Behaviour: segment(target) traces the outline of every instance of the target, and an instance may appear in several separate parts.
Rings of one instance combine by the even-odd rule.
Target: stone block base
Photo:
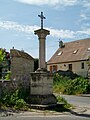
[[[29,102],[31,104],[45,105],[56,104],[57,103],[56,98],[53,94],[49,95],[30,95]]]

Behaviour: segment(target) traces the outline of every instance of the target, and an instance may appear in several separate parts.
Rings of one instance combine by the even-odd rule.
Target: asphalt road
[[[23,114],[15,114],[12,116],[13,115],[5,117],[4,115],[4,117],[0,117],[0,120],[90,120],[90,97],[86,97],[74,96],[70,95],[72,96],[64,95],[59,95],[62,96],[70,103],[76,105],[74,106],[79,106],[77,107],[81,109],[81,110],[85,108],[86,112],[82,113],[84,112],[80,113],[79,114],[77,110],[75,113],[71,113],[73,112],[66,114],[68,113],[64,114],[60,114],[52,115],[48,114],[50,115],[40,114],[36,114],[32,113],[28,114],[24,113],[26,114],[21,113]]]
[[[69,95],[59,95],[63,97],[70,103],[77,106],[90,108],[90,97],[84,96],[85,97],[81,96]]]
[[[70,115],[59,115],[57,116],[18,116],[8,117],[4,117],[0,118],[0,120],[90,120],[90,118],[86,117],[82,117]]]

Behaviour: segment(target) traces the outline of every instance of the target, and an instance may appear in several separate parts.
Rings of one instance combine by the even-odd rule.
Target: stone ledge
[[[50,105],[58,103],[57,102],[56,98],[53,94],[49,94],[47,95],[30,95],[29,100],[29,104],[30,104],[37,105],[35,104],[42,105]]]
[[[64,104],[65,103],[55,103],[57,104],[44,105],[32,104],[30,104],[30,108],[32,109],[45,110],[54,110],[56,108],[63,108]]]

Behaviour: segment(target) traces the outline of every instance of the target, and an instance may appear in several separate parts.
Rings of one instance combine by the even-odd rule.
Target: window
[[[53,68],[53,72],[56,72],[57,70],[57,65],[54,65]]]
[[[58,54],[58,56],[62,55],[62,51],[61,50]]]
[[[52,72],[52,66],[50,66],[50,72]]]
[[[77,50],[75,50],[74,49],[73,54],[75,54],[79,51]]]
[[[84,69],[84,63],[81,63],[81,69]]]
[[[52,65],[54,66],[50,66],[50,72],[56,72],[57,70],[57,65]]]
[[[72,64],[69,64],[69,70],[72,71]]]
[[[88,48],[88,51],[90,51],[90,48]]]

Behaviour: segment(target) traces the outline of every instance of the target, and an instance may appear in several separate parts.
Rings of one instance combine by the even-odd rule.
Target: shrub
[[[55,75],[54,73],[53,84],[53,88],[54,92],[60,93],[58,92],[64,93],[65,90],[67,85],[67,81],[71,80],[66,76],[64,77],[60,75],[57,73]]]
[[[11,71],[8,71],[5,77],[5,80],[10,80],[11,76]]]
[[[19,109],[24,108],[22,107],[26,106],[26,101],[25,103],[24,99],[19,99],[15,101],[17,102],[16,103],[14,107],[14,108]]]
[[[70,94],[81,94],[88,93],[90,89],[90,85],[88,80],[81,77],[79,77],[71,81],[68,81],[68,83],[66,87],[65,93]]]
[[[82,77],[78,77],[72,80],[71,79],[67,77],[64,77],[60,76],[57,72],[54,76],[53,83],[54,84],[53,87],[54,92],[56,92],[60,93],[60,92],[64,94],[80,94],[89,93],[90,91],[90,84],[88,80]]]
[[[22,92],[22,89],[18,89],[12,92],[8,92],[3,94],[2,98],[0,99],[0,103],[1,103],[7,106],[7,107],[9,106],[9,107],[14,107],[15,109],[20,109],[23,108],[23,110],[27,110],[29,108],[26,106],[26,101],[25,100],[26,100],[25,92],[27,92],[27,91],[24,91],[24,88]],[[23,92],[24,91],[24,93]],[[24,108],[23,107],[24,107]]]

